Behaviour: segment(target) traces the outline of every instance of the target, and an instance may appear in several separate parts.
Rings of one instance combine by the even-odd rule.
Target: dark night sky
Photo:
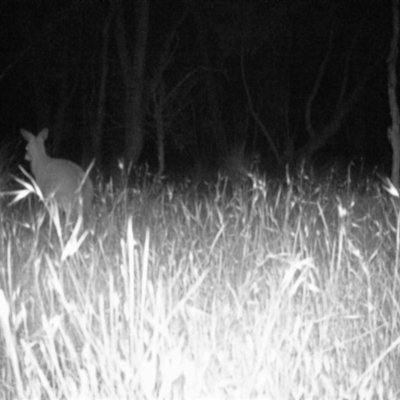
[[[315,135],[322,135],[355,92],[356,96],[330,138],[314,155],[315,162],[342,156],[347,161],[363,158],[369,163],[390,167],[391,154],[386,132],[390,122],[387,91],[387,61],[392,31],[391,1],[323,1],[292,0],[258,1],[177,1],[159,0],[150,2],[143,103],[145,139],[141,160],[157,164],[155,109],[154,83],[157,75],[169,99],[163,110],[167,167],[178,168],[193,165],[194,160],[207,163],[225,157],[216,138],[221,127],[228,152],[243,144],[249,157],[258,152],[266,165],[274,163],[273,143],[282,161],[291,150],[290,162],[306,148],[310,138],[305,121],[307,106],[325,59],[327,63],[312,105],[310,116]],[[57,140],[53,140],[53,154],[80,160],[91,145],[88,133],[94,126],[101,72],[102,31],[110,8],[108,1],[15,1],[3,1],[0,6],[0,97],[1,146],[14,140],[21,145],[19,129],[23,127],[37,133],[44,125],[57,132]],[[104,118],[103,152],[105,169],[124,151],[124,83],[116,36],[116,23],[112,20],[109,34],[108,69]],[[133,59],[137,18],[135,2],[123,0],[124,33]],[[168,66],[161,67],[160,63],[169,38]],[[251,104],[245,90],[245,83],[249,89]],[[210,95],[211,87],[214,95],[214,104]],[[250,104],[259,120],[257,124]]]

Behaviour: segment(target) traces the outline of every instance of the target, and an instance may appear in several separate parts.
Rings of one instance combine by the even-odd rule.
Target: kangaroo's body
[[[73,162],[65,159],[52,158],[47,155],[44,143],[48,136],[48,129],[44,128],[36,137],[31,133],[23,129],[19,130],[28,143],[26,149],[25,159],[31,162],[31,170],[42,193],[46,199],[53,198],[59,207],[68,214],[77,212],[82,209],[84,215],[89,215],[93,199],[93,185],[88,175],[85,179],[85,173],[82,168]]]

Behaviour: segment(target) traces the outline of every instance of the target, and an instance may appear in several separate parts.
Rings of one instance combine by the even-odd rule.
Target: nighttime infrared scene
[[[0,3],[0,377],[0,399],[256,399],[277,400],[400,399],[400,127],[399,94],[400,0],[5,0]]]

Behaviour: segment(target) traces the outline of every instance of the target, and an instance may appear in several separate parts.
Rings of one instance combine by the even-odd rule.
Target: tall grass
[[[305,175],[283,181],[267,181],[252,173],[247,180],[235,183],[221,176],[215,182],[196,187],[189,184],[147,183],[135,189],[124,188],[117,190],[110,184],[99,184],[95,216],[88,227],[67,226],[57,213],[51,213],[26,200],[9,208],[2,199],[0,245],[0,397],[6,399],[98,399],[102,398],[175,399],[243,398],[284,399],[392,399],[400,397],[400,291],[399,266],[400,224],[398,199],[387,193],[377,181],[314,182]]]

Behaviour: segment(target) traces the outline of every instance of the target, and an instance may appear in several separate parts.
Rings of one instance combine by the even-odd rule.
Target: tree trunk
[[[202,60],[206,73],[206,79],[208,102],[208,108],[213,125],[214,140],[220,156],[224,156],[227,149],[227,144],[226,135],[223,123],[222,124],[221,113],[218,98],[217,86],[215,82],[213,67],[208,54],[207,45],[207,38],[206,19],[203,12],[201,4],[193,10],[193,15],[197,29],[199,47]]]
[[[251,95],[249,86],[247,82],[244,65],[244,53],[243,44],[242,44],[240,60],[241,72],[242,80],[246,95],[248,103],[249,110],[251,115],[255,121],[260,130],[267,140],[278,164],[281,164],[282,160],[278,152],[278,150],[272,139],[272,138],[267,128],[258,114],[255,109]]]
[[[165,168],[165,135],[163,115],[163,111],[165,103],[165,90],[163,82],[160,82],[159,95],[158,101],[155,94],[154,99],[154,106],[155,108],[154,115],[156,123],[157,141],[158,169],[157,175],[161,179],[163,173]]]
[[[126,38],[126,31],[123,17],[122,2],[120,0],[116,2],[117,10],[117,45],[124,79],[126,96],[125,103],[125,160],[128,164],[133,165],[137,163],[141,154],[144,142],[143,121],[143,109],[142,105],[143,99],[144,75],[146,51],[148,35],[148,0],[137,0],[137,14],[138,18],[137,23],[135,47],[134,48],[133,62],[130,61],[129,53]]]
[[[102,34],[103,41],[102,45],[101,66],[101,74],[99,91],[98,96],[98,103],[96,113],[96,118],[94,126],[92,129],[92,134],[93,152],[97,162],[97,167],[101,169],[102,165],[102,152],[103,132],[106,96],[106,86],[109,68],[108,59],[109,37],[109,30],[112,19],[115,13],[115,7],[113,2],[111,2],[110,9],[104,23]]]
[[[327,65],[331,55],[331,49],[333,41],[333,30],[331,30],[327,53],[320,66],[319,71],[313,89],[307,102],[305,118],[307,132],[309,137],[308,142],[301,148],[297,151],[296,158],[297,164],[306,163],[310,162],[315,153],[326,145],[330,139],[334,137],[339,131],[345,118],[360,97],[370,75],[375,68],[380,58],[376,57],[376,62],[367,67],[364,74],[360,78],[355,88],[351,91],[349,90],[348,83],[350,72],[351,59],[354,53],[357,42],[362,31],[363,24],[360,24],[358,31],[354,36],[346,57],[340,91],[336,102],[332,116],[329,121],[326,122],[324,127],[317,129],[314,127],[311,116],[317,94],[320,90],[320,84],[322,79],[325,74]]]
[[[62,58],[59,63],[61,69],[57,74],[57,78],[60,83],[59,84],[57,109],[51,126],[52,136],[51,145],[52,155],[56,157],[62,156],[65,143],[70,143],[71,139],[70,135],[71,129],[71,125],[69,115],[69,110],[78,85],[78,72],[73,69],[70,71],[67,66],[68,66],[70,61],[68,58],[68,50],[65,46],[62,53]]]
[[[157,150],[158,164],[157,176],[161,180],[165,167],[165,151],[166,131],[164,114],[168,101],[171,101],[173,97],[174,87],[167,93],[166,88],[166,84],[164,80],[164,72],[168,69],[169,65],[172,61],[174,52],[171,48],[173,44],[173,40],[176,34],[176,30],[186,16],[187,12],[187,8],[181,8],[177,18],[172,22],[170,31],[165,40],[161,51],[160,52],[160,60],[158,65],[154,72],[150,86],[153,95],[154,111],[154,117],[156,124]],[[179,85],[179,82],[176,86],[176,89]]]
[[[393,185],[398,189],[400,188],[400,135],[399,126],[400,120],[399,111],[396,94],[397,79],[396,74],[396,68],[398,52],[399,26],[399,0],[393,0],[392,4],[393,18],[393,35],[391,45],[391,51],[388,60],[388,86],[390,110],[392,121],[392,126],[388,128],[388,136],[393,150],[392,167],[392,172],[391,177]]]

